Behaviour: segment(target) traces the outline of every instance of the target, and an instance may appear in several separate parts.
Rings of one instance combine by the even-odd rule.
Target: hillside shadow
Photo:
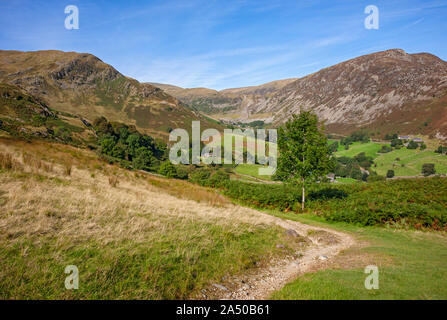
[[[308,198],[311,200],[319,200],[338,199],[342,199],[347,197],[348,195],[345,191],[337,189],[331,188],[325,188],[320,190],[311,192],[309,193]]]

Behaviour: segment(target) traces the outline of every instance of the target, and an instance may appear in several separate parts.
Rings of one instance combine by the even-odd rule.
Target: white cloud
[[[289,43],[275,46],[230,49],[213,51],[189,56],[178,56],[161,59],[156,59],[144,67],[138,67],[133,70],[139,70],[132,75],[138,80],[144,82],[155,82],[171,84],[186,88],[195,87],[204,87],[222,89],[229,87],[249,85],[262,81],[266,82],[276,80],[269,77],[268,71],[279,68],[284,69],[284,65],[290,65],[289,69],[297,71],[318,65],[316,61],[301,60],[307,54],[303,48],[310,50],[345,43],[351,41],[352,37],[342,35],[330,37],[314,40],[306,45],[298,42]],[[238,63],[228,62],[227,57],[238,57]],[[300,76],[296,74],[291,76]]]

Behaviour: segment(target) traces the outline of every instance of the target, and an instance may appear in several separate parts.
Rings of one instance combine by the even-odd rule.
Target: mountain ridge
[[[405,133],[419,133],[433,135],[439,138],[447,138],[447,62],[432,54],[426,52],[410,54],[401,49],[391,49],[373,53],[350,59],[281,85],[263,94],[259,90],[257,95],[244,94],[246,88],[226,89],[219,92],[230,92],[227,98],[231,97],[235,102],[230,109],[216,114],[216,118],[230,123],[239,122],[245,123],[260,120],[272,126],[280,125],[293,114],[299,113],[300,109],[312,109],[326,125],[327,130],[333,133],[345,134],[360,129],[367,129],[382,135],[394,131]],[[182,96],[176,93],[175,96],[182,100]]]
[[[104,116],[112,121],[119,121],[134,125],[145,133],[167,139],[170,130],[177,128],[190,129],[192,120],[200,120],[204,127],[215,127],[216,123],[212,123],[177,99],[160,89],[147,83],[141,83],[134,79],[123,75],[113,67],[92,54],[53,50],[31,51],[16,51],[0,50],[0,83],[15,85],[49,105],[53,109],[82,116],[92,121],[97,117]]]

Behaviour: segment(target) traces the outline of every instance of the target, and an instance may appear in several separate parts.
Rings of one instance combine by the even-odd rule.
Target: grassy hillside
[[[380,155],[374,160],[377,164],[377,172],[384,175],[388,169],[394,170],[396,176],[411,176],[420,175],[423,163],[434,163],[435,165],[436,173],[441,174],[447,174],[447,156],[439,154],[429,150],[422,151],[418,150],[411,150],[404,148],[401,149],[392,151],[392,152]]]
[[[299,186],[256,184],[228,180],[222,168],[197,168],[190,172],[191,177],[200,177],[201,186],[180,180],[168,179],[138,171],[132,172],[103,162],[95,152],[66,145],[36,140],[31,144],[23,140],[0,138],[0,171],[0,298],[123,299],[172,299],[202,297],[200,290],[228,275],[237,275],[266,264],[273,259],[296,252],[298,246],[266,216],[253,210],[232,204],[221,192],[234,201],[266,210],[272,215],[350,232],[359,240],[359,244],[319,266],[328,270],[311,273],[297,279],[271,296],[276,299],[446,299],[447,256],[445,231],[447,227],[447,178],[407,179],[364,184],[338,185],[319,184],[308,188],[307,214],[297,216],[301,191]],[[363,286],[365,275],[362,269],[370,263],[380,267],[380,291],[366,291]],[[80,288],[74,292],[64,289],[66,265],[76,265],[80,272]]]
[[[136,80],[124,76],[111,66],[105,63],[93,55],[82,53],[47,50],[31,52],[11,51],[0,51],[0,82],[17,85],[31,95],[43,101],[52,109],[78,115],[92,121],[97,117],[103,116],[112,121],[119,121],[135,125],[144,132],[167,140],[170,130],[177,128],[190,129],[192,120],[200,120],[203,128],[212,128],[221,129],[221,126],[211,123],[197,112],[192,110],[175,98],[158,88],[146,83],[140,83]]]
[[[421,175],[422,167],[423,163],[435,163],[436,174],[447,174],[447,156],[436,153],[432,150],[408,149],[405,146],[400,149],[394,149],[390,152],[386,153],[379,153],[378,151],[385,145],[390,143],[369,142],[367,143],[355,142],[351,145],[350,145],[348,150],[345,150],[345,146],[339,145],[335,156],[340,157],[344,156],[349,157],[353,157],[363,152],[368,156],[373,157],[375,165],[372,169],[381,175],[385,176],[388,170],[394,170],[396,176],[416,176]],[[334,144],[334,141],[329,142]]]
[[[290,252],[294,245],[278,227],[272,225],[270,220],[256,215],[255,211],[235,206],[214,191],[182,181],[159,178],[140,172],[133,173],[104,163],[93,152],[64,145],[36,141],[31,145],[22,141],[1,138],[0,176],[0,297],[4,299],[49,299],[53,298],[74,299],[163,299],[186,298],[199,293],[200,289],[226,275],[238,273]],[[80,273],[80,290],[70,291],[64,288],[66,265],[76,265]]]
[[[351,145],[350,145],[348,150],[345,150],[344,146],[343,145],[339,145],[338,147],[338,151],[336,152],[336,156],[342,156],[353,157],[362,152],[365,152],[367,156],[372,156],[370,157],[376,158],[378,154],[377,152],[380,150],[383,144],[381,143],[371,142],[367,143],[355,142]]]
[[[238,174],[246,175],[254,177],[258,179],[264,180],[271,181],[271,176],[265,175],[259,175],[259,169],[264,167],[266,167],[261,165],[255,164],[239,164],[238,166],[234,168],[234,172]]]
[[[29,139],[35,138],[39,138],[71,144],[76,145],[86,146],[90,143],[94,143],[96,136],[94,131],[89,122],[85,121],[83,118],[66,113],[62,113],[50,108],[43,102],[28,94],[17,86],[0,83],[0,131],[6,132],[11,135]]]

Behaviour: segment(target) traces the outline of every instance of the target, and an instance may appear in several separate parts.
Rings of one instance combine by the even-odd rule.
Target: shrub
[[[188,179],[188,172],[186,168],[185,170],[185,168],[181,166],[177,166],[176,169],[176,177],[179,179]]]
[[[199,168],[190,173],[190,180],[195,183],[202,185],[205,185],[207,180],[209,179],[212,171],[206,168]]]
[[[387,145],[383,145],[381,149],[377,152],[382,153],[387,153],[392,151],[392,150],[391,146]]]
[[[441,146],[441,145],[434,151],[437,153],[438,153],[442,154],[447,152],[447,146]]]
[[[310,192],[308,196],[309,201],[310,200],[318,200],[337,199],[342,199],[348,196],[348,194],[343,190],[341,190],[333,188],[325,188],[320,190]]]
[[[339,145],[338,141],[337,141],[333,142],[333,143],[329,145],[329,151],[332,153],[336,152],[338,149]]]
[[[309,186],[307,199],[309,200],[308,208],[329,221],[337,221],[366,226],[378,225],[396,227],[412,227],[416,225],[420,228],[440,230],[447,230],[447,179],[440,178],[420,179],[402,179],[383,181],[385,177],[378,175],[372,171],[367,181],[377,181],[369,184],[345,184],[329,185],[321,183]],[[196,178],[203,185],[213,186],[210,177],[214,174],[214,183],[220,181],[214,186],[219,188],[226,196],[251,206],[289,211],[298,211],[301,200],[301,190],[300,185],[284,184],[257,184],[238,181],[217,179],[222,174],[207,168],[198,168],[191,173],[190,179]]]
[[[175,166],[169,161],[166,161],[161,164],[159,169],[158,172],[163,175],[169,178],[175,178],[177,175],[177,170]]]
[[[374,182],[381,181],[385,180],[385,177],[377,174],[378,173],[372,172],[371,172],[367,179],[367,182]]]
[[[395,170],[388,170],[386,176],[388,178],[393,178],[395,174],[394,171]]]
[[[422,167],[422,173],[425,177],[426,176],[432,175],[436,173],[435,166],[435,164],[431,163],[424,163]]]
[[[416,142],[412,141],[410,141],[407,146],[407,149],[417,149],[418,145]]]
[[[401,140],[397,138],[396,138],[392,140],[391,143],[391,147],[395,147],[397,148],[398,146],[402,146],[403,144],[402,140]]]
[[[225,182],[230,180],[230,175],[226,172],[222,170],[218,170],[211,174],[211,175],[208,181],[208,185],[212,187],[216,187],[221,186],[225,184]]]
[[[410,179],[394,180],[383,182],[377,182],[366,187],[360,185],[336,186],[340,188],[345,188],[350,193],[346,199],[336,199],[312,203],[314,210],[321,210],[323,217],[330,221],[340,221],[362,225],[388,225],[393,227],[412,226],[418,225],[420,227],[438,230],[442,229],[447,230],[447,192],[447,180],[440,178],[432,178],[430,179]]]

